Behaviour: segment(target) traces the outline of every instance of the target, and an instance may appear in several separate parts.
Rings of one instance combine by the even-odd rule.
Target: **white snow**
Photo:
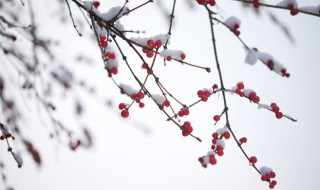
[[[114,19],[118,19],[122,17],[124,13],[126,13],[128,9],[128,7],[116,6],[118,7],[113,7],[106,12],[107,13],[103,13],[99,16],[102,18],[106,21],[108,21]]]
[[[165,100],[165,97],[161,95],[152,95],[152,97],[156,102],[158,105],[162,105]]]
[[[225,127],[217,129],[216,131],[219,135],[223,135],[224,133],[224,132],[228,131],[228,129],[225,125]]]
[[[108,36],[108,32],[105,28],[100,26],[95,22],[94,24],[95,30],[99,36]]]
[[[241,22],[237,17],[233,16],[229,17],[228,19],[226,19],[224,23],[231,29],[234,29],[234,25],[237,24],[240,26]]]
[[[173,59],[181,60],[179,59],[181,59],[180,55],[184,52],[180,50],[174,50],[166,49],[160,52],[160,56],[161,56],[165,58],[169,56]]]
[[[19,169],[21,166],[22,168],[23,163],[23,159],[22,158],[19,154],[12,152],[12,154],[14,158],[18,164]]]
[[[218,147],[219,145],[223,147],[224,150],[225,148],[225,143],[223,139],[217,139],[216,144]]]
[[[260,169],[260,172],[262,176],[263,176],[272,171],[272,169],[266,166],[262,166]]]
[[[245,63],[247,63],[251,65],[254,65],[257,61],[259,57],[259,52],[254,50],[255,49],[250,49],[247,54],[245,59]]]
[[[144,38],[138,37],[134,37],[129,39],[143,46],[146,46],[147,45],[147,41],[150,39],[154,41],[155,43],[158,39],[159,40],[163,43],[161,44],[165,44],[168,39],[169,42],[170,38],[170,35],[166,34],[160,34],[156,35],[152,37],[147,37],[149,38],[145,37]]]
[[[281,1],[281,2],[277,4],[277,6],[284,7],[288,7],[288,5],[292,4],[294,8],[298,8],[296,7],[298,6],[296,0],[285,0]]]
[[[129,96],[131,96],[131,94],[139,92],[130,86],[122,83],[118,86]]]
[[[112,69],[114,67],[118,68],[119,63],[118,63],[117,59],[108,59],[105,64],[106,67],[110,69]]]
[[[320,5],[316,6],[311,6],[299,7],[299,10],[311,13],[320,15]]]

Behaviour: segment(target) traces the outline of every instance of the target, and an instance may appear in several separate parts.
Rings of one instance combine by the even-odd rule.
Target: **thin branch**
[[[83,35],[78,31],[77,26],[74,21],[72,13],[70,7],[68,0],[65,0],[68,8],[69,12],[73,25],[73,26],[80,37],[81,36]]]

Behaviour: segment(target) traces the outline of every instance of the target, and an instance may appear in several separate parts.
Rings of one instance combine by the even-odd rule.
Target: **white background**
[[[70,119],[68,103],[58,105],[59,100],[64,102],[63,95],[57,98],[58,117],[74,128],[81,127],[78,121],[89,126],[94,138],[94,148],[87,150],[80,149],[74,152],[48,138],[48,130],[38,121],[29,122],[24,132],[40,151],[44,164],[38,168],[23,149],[21,149],[25,164],[21,169],[16,168],[14,161],[5,153],[5,146],[1,143],[1,150],[7,164],[5,171],[8,176],[8,183],[13,185],[17,190],[31,189],[35,190],[80,189],[127,189],[152,190],[236,189],[268,189],[268,184],[260,181],[260,177],[244,157],[233,140],[227,140],[224,157],[218,157],[218,165],[203,169],[197,160],[201,156],[206,154],[210,147],[212,132],[223,125],[223,119],[215,127],[211,116],[221,113],[222,105],[222,96],[215,95],[207,103],[198,105],[189,110],[192,115],[188,117],[194,128],[194,134],[202,139],[202,144],[191,138],[182,137],[180,130],[174,125],[166,121],[165,117],[150,100],[146,100],[146,107],[142,110],[135,106],[130,111],[130,117],[124,120],[119,117],[118,103],[130,100],[120,95],[119,91],[108,78],[101,62],[99,50],[93,43],[87,41],[93,40],[86,24],[82,28],[85,37],[78,37],[70,22],[62,26],[53,12],[58,8],[53,2],[34,1],[37,22],[42,26],[39,30],[42,35],[63,39],[62,44],[57,52],[60,55],[58,59],[68,63],[68,68],[72,68],[80,78],[97,87],[98,96],[87,95],[79,90],[78,94],[86,103],[85,118]],[[215,25],[216,37],[219,57],[226,87],[232,87],[239,81],[243,81],[245,86],[255,90],[263,103],[277,102],[283,112],[299,119],[296,123],[283,119],[277,120],[273,113],[266,110],[258,110],[257,106],[236,95],[228,95],[231,125],[238,137],[246,136],[249,142],[244,145],[249,155],[255,155],[258,159],[257,167],[265,165],[276,171],[278,184],[275,188],[296,190],[301,189],[315,190],[320,189],[319,175],[320,165],[319,159],[320,147],[318,120],[319,92],[319,72],[320,18],[301,14],[294,17],[284,10],[270,9],[289,29],[295,39],[295,43],[290,42],[279,27],[275,26],[264,13],[259,16],[233,1],[217,1],[224,18],[235,15],[242,21],[240,29],[242,38],[249,47],[256,47],[260,50],[269,53],[286,66],[292,77],[288,79],[271,72],[261,63],[251,66],[244,64],[245,52],[241,44],[230,31],[219,25]],[[189,9],[185,1],[177,1],[170,48],[183,50],[186,54],[188,62],[212,68],[210,73],[173,62],[169,62],[165,67],[160,59],[156,66],[160,79],[174,95],[189,104],[197,99],[196,90],[211,87],[213,83],[219,83],[213,55],[207,12],[199,6],[194,9]],[[163,14],[154,3],[144,7],[121,20],[126,29],[147,30],[146,36],[167,33],[168,23],[163,18]],[[117,80],[137,86],[128,72],[125,63],[121,61]],[[94,64],[90,65],[79,64],[72,58],[75,52],[82,52],[94,59]],[[140,73],[141,61],[127,49],[127,55],[136,72]],[[101,1],[101,11],[106,10],[119,2]],[[317,1],[309,0],[300,5],[317,5]],[[78,9],[70,1],[74,15],[79,15]],[[113,106],[105,107],[105,99],[112,100]],[[132,7],[144,1],[132,1],[128,7]],[[170,12],[171,1],[165,6]],[[150,80],[150,89],[156,89]],[[33,111],[34,117],[37,118],[37,112]]]

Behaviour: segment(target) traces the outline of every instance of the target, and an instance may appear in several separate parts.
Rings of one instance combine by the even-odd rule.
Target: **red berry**
[[[256,96],[251,100],[255,103],[259,103],[260,99],[259,96]]]
[[[189,110],[187,109],[183,109],[182,111],[185,116],[189,115]]]
[[[124,109],[126,106],[124,103],[120,103],[118,107],[119,107],[120,110]]]
[[[206,3],[206,0],[197,0],[198,4],[203,5],[207,4]]]
[[[146,105],[142,102],[140,102],[139,105],[140,108],[142,108]]]
[[[189,134],[192,133],[193,129],[192,126],[188,125],[190,126],[185,126],[185,129]]]
[[[271,178],[275,178],[276,177],[276,173],[272,171],[269,173],[270,177]]]
[[[159,47],[163,44],[162,43],[160,40],[157,40],[155,43],[156,46]]]
[[[188,136],[190,133],[187,132],[189,131],[183,130],[182,133],[183,136]]]
[[[236,23],[236,24],[233,25],[233,29],[236,30],[240,27],[240,25]]]
[[[111,69],[111,73],[115,75],[119,72],[118,71],[117,67],[112,67]]]
[[[280,111],[280,108],[277,106],[273,107],[272,106],[272,110],[276,113]]]
[[[214,155],[210,155],[210,156],[209,160],[210,164],[215,165],[217,162],[216,157],[215,159]]]
[[[250,92],[249,94],[249,98],[252,100],[256,97],[256,93],[254,92]]]
[[[243,138],[240,138],[239,142],[240,140],[240,143],[246,143],[247,142],[247,138],[245,137],[241,137]]]
[[[121,116],[124,118],[126,118],[130,115],[129,114],[128,110],[124,110],[121,112]]]
[[[0,137],[0,140],[4,140],[5,138],[2,134]]]
[[[282,75],[285,75],[286,73],[286,69],[282,68],[281,71]]]
[[[218,151],[223,151],[223,147],[220,145],[218,145],[216,149]]]
[[[172,59],[172,57],[171,56],[167,56],[166,60],[169,61],[173,60]]]
[[[180,56],[181,59],[185,59],[186,57],[187,56],[183,53],[181,53]]]
[[[243,82],[239,82],[238,84],[237,82],[237,88],[240,89],[244,89],[244,85]]]
[[[147,45],[150,47],[153,47],[154,45],[154,41],[150,39],[147,41]]]
[[[179,118],[180,117],[183,117],[184,115],[182,110],[181,109],[178,113]]]
[[[144,98],[144,93],[140,91],[137,93],[137,98],[141,100],[142,99]]]
[[[153,57],[154,53],[152,51],[148,51],[147,54],[148,59],[149,58]]]
[[[142,64],[142,69],[147,69],[148,67],[149,66],[145,63]]]
[[[215,83],[212,87],[213,89],[217,89],[218,87],[217,83],[216,85]]]
[[[274,185],[273,184],[269,184],[269,188],[272,189],[274,188]]]
[[[204,103],[205,102],[208,100],[208,97],[204,96],[202,96],[201,99]]]
[[[249,158],[249,162],[252,164],[255,164],[257,162],[257,158],[254,156],[253,156]]]
[[[285,75],[288,79],[290,77],[290,73],[286,73]]]
[[[219,134],[216,132],[212,134],[212,136],[214,139],[218,139],[219,138]]]
[[[273,186],[277,185],[277,181],[276,180],[272,180],[270,184],[275,185]]]
[[[216,120],[216,122],[220,120],[220,116],[219,115],[215,115],[213,118],[215,122]]]
[[[229,139],[230,138],[230,134],[227,130],[226,133],[225,131],[223,135],[225,139]]]
[[[236,30],[234,30],[234,34],[237,36],[241,35],[240,34],[240,31]]]
[[[191,126],[191,123],[189,121],[185,121],[183,125],[186,126]]]
[[[135,94],[137,93],[132,93],[131,96],[132,99],[135,99],[137,95]]]
[[[165,107],[169,107],[170,106],[170,102],[167,100],[166,99],[163,103],[163,104]]]
[[[94,7],[97,8],[100,6],[100,2],[98,1],[94,1],[93,4]]]
[[[113,60],[116,58],[115,54],[114,53],[110,53],[109,58]]]
[[[197,93],[198,96],[201,97],[205,94],[204,93],[202,90],[199,90]]]
[[[267,179],[267,178],[264,174],[262,177],[261,175],[261,180],[264,181],[268,180]]]
[[[204,96],[209,97],[210,97],[211,93],[209,92],[211,91],[205,90],[203,93]]]
[[[291,15],[294,16],[298,14],[299,12],[299,10],[297,9],[292,9],[290,12]]]
[[[240,95],[241,90],[238,88],[235,90],[235,93]]]
[[[254,8],[259,8],[260,6],[260,2],[256,1],[253,1],[253,4]]]
[[[276,114],[276,118],[279,119],[281,119],[283,117],[283,113],[281,112],[277,112]]]
[[[100,43],[101,47],[106,47],[107,46],[107,42],[105,41],[101,41]]]
[[[216,4],[215,0],[209,0],[209,4],[210,6],[214,6]]]
[[[268,68],[272,70],[274,66],[274,62],[272,60],[268,60],[267,62],[267,66],[270,67]]]
[[[148,49],[144,47],[142,49],[143,53],[147,53],[148,51]]]
[[[106,36],[102,35],[99,36],[100,40],[101,41],[106,41]]]
[[[244,97],[245,95],[245,93],[244,92],[240,92],[239,95],[240,97]]]
[[[12,136],[11,133],[7,133],[5,136],[5,138],[10,138]]]
[[[223,150],[218,150],[220,151],[217,151],[218,156],[223,156],[224,153]]]

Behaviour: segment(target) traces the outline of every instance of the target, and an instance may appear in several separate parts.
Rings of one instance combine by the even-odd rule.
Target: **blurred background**
[[[75,22],[83,36],[79,37],[73,27],[65,2],[29,0],[23,8],[18,2],[11,4],[23,13],[28,12],[29,3],[33,8],[38,37],[52,40],[50,47],[55,58],[50,66],[51,60],[42,51],[37,52],[46,64],[43,74],[44,80],[52,80],[45,69],[63,66],[73,73],[74,84],[71,89],[65,90],[53,82],[51,99],[57,109],[52,114],[74,132],[76,137],[82,137],[82,129],[86,128],[93,137],[93,146],[88,149],[82,147],[72,152],[67,145],[67,136],[60,139],[50,138],[52,131],[51,120],[40,107],[30,91],[15,90],[22,84],[18,74],[1,52],[1,76],[7,80],[6,87],[11,90],[9,94],[20,107],[24,117],[19,123],[25,137],[38,149],[42,159],[41,167],[35,164],[18,138],[12,143],[14,150],[20,153],[24,160],[24,166],[18,169],[4,142],[0,143],[0,158],[6,165],[2,170],[7,176],[7,185],[18,190],[31,189],[35,190],[78,189],[147,189],[186,190],[203,189],[268,189],[268,184],[261,181],[259,175],[250,165],[232,139],[226,140],[226,147],[224,156],[218,158],[218,164],[204,169],[198,161],[199,157],[204,155],[210,150],[212,134],[216,129],[224,126],[225,120],[220,120],[215,127],[212,117],[223,110],[223,100],[221,94],[212,95],[208,102],[199,104],[190,109],[190,116],[180,119],[190,121],[194,129],[193,134],[201,138],[201,143],[191,137],[183,137],[180,130],[173,124],[166,121],[166,117],[152,101],[145,98],[146,106],[142,109],[135,105],[130,110],[130,116],[126,119],[121,118],[118,106],[120,102],[130,102],[129,98],[122,95],[107,75],[93,34],[78,8],[73,2],[69,1]],[[241,81],[249,88],[257,92],[262,103],[276,102],[284,113],[296,118],[298,122],[293,122],[284,118],[278,120],[271,111],[262,109],[237,95],[227,94],[231,127],[239,138],[245,136],[248,140],[244,147],[248,154],[258,158],[257,167],[268,166],[276,172],[277,189],[319,189],[320,147],[318,119],[320,68],[319,64],[320,24],[320,17],[301,14],[292,17],[288,10],[261,8],[258,13],[236,1],[217,1],[217,5],[212,9],[218,13],[217,18],[224,20],[231,16],[236,16],[241,20],[240,37],[250,47],[256,47],[263,52],[269,53],[286,67],[291,76],[284,78],[273,72],[259,61],[253,66],[244,63],[246,52],[239,40],[228,30],[219,23],[214,24],[219,58],[225,86],[231,88]],[[155,71],[166,88],[180,100],[188,105],[198,100],[197,90],[210,87],[215,83],[219,83],[212,47],[208,16],[206,10],[193,1],[185,0],[176,3],[172,32],[169,48],[185,51],[187,62],[211,68],[211,73],[171,61],[164,65],[161,59],[156,62]],[[144,34],[128,33],[128,37],[148,37],[169,32],[169,15],[174,1],[155,1],[120,19],[126,30],[146,31]],[[142,79],[145,74],[141,68],[141,61],[123,40],[117,39],[136,74]],[[119,62],[119,74],[114,77],[116,81],[129,84],[138,89],[137,85],[118,52]],[[99,9],[102,13],[114,6],[121,6],[125,1],[113,1],[101,0]],[[320,3],[316,0],[298,1],[299,6],[316,6]],[[83,107],[83,112],[80,116],[74,113],[74,104],[77,100]],[[156,93],[160,93],[152,79],[147,82],[147,87]],[[16,47],[21,48],[31,48],[17,37]],[[128,7],[135,7],[145,1],[130,1]],[[281,27],[270,19],[270,13],[280,21]],[[24,21],[26,26],[30,23],[30,19],[26,17]],[[1,181],[0,189],[7,188]],[[283,27],[288,30],[291,36],[284,32]],[[85,87],[78,84],[85,80]],[[2,113],[0,119],[4,121]]]

